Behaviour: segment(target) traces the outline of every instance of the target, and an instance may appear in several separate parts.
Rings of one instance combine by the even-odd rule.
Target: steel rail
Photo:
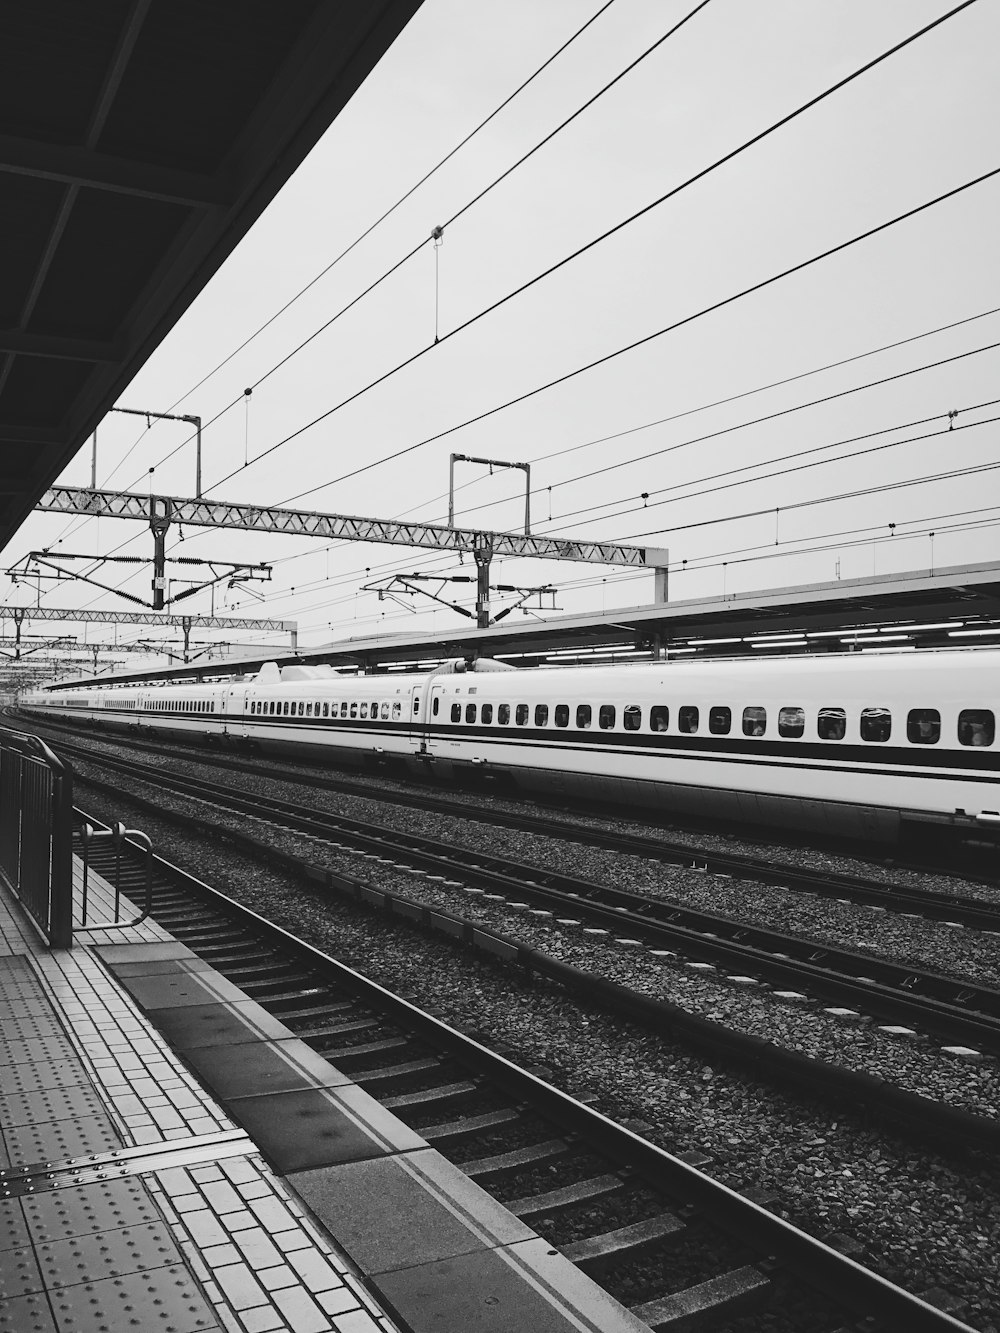
[[[532,1107],[537,1114],[635,1171],[644,1184],[664,1195],[674,1209],[682,1203],[697,1210],[742,1244],[750,1244],[766,1268],[777,1262],[788,1266],[795,1278],[825,1293],[825,1298],[855,1309],[860,1316],[888,1321],[886,1326],[921,1333],[970,1333],[969,1326],[888,1280],[593,1108],[545,1082],[542,1078],[396,994],[157,855],[155,863],[159,885],[166,885],[173,901],[173,914],[182,920],[187,914],[177,895],[196,905],[208,905],[212,912],[267,943],[277,958],[284,958],[293,969],[304,968],[333,987],[350,990],[435,1049],[444,1050],[504,1092],[515,1103]],[[81,818],[99,826],[100,821],[79,811]]]
[[[198,755],[198,763],[317,789],[354,794],[386,804],[396,804],[580,843],[689,868],[692,860],[709,873],[773,884],[779,874],[783,885],[825,897],[841,897],[891,910],[1000,933],[1000,908],[980,898],[945,890],[919,889],[831,871],[817,872],[764,858],[717,852],[651,836],[617,833],[548,815],[483,808],[472,810],[466,801],[423,792],[368,791],[346,778],[331,777],[327,771],[308,773],[271,764],[266,770],[238,758],[211,753]],[[174,746],[142,739],[143,751],[173,755],[192,746],[181,742]],[[79,735],[73,724],[48,721],[44,725]],[[988,887],[1000,888],[1000,880],[969,875]],[[929,868],[898,860],[897,867],[925,872]]]
[[[823,998],[854,1005],[883,1018],[906,1021],[943,1034],[949,1040],[1000,1050],[1000,991],[778,931],[531,866],[391,830],[279,800],[245,796],[217,784],[165,773],[131,761],[102,755],[103,766],[193,798],[224,806],[244,815],[273,822],[335,845],[339,839],[401,865],[415,866],[451,878],[457,875],[476,886],[513,895],[562,914],[581,913],[608,930],[634,932],[660,947],[675,948],[696,959],[755,974],[782,985],[804,987]]]

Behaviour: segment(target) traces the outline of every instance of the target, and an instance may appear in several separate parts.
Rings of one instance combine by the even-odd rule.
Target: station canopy
[[[4,76],[0,83],[0,426],[0,550],[4,550],[37,501],[83,445],[105,413],[309,152],[418,8],[421,0],[33,0],[0,8]]]

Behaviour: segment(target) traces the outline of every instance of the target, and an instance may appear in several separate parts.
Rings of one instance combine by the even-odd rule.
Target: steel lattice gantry
[[[14,656],[20,657],[23,626],[25,622],[66,620],[78,623],[143,624],[182,629],[185,662],[189,654],[191,629],[198,628],[253,630],[268,632],[290,632],[292,650],[297,647],[297,622],[260,618],[242,618],[196,615],[166,615],[157,613],[113,610],[97,611],[70,608],[36,607],[0,607],[0,622],[10,619],[15,625]]]
[[[36,506],[40,510],[139,520],[161,534],[169,523],[354,541],[365,541],[473,554],[478,570],[477,621],[481,629],[489,625],[489,565],[494,556],[542,558],[649,568],[656,571],[656,603],[666,601],[666,549],[459,528],[442,525],[395,521],[191,498],[163,497],[71,487],[53,487],[43,495]]]

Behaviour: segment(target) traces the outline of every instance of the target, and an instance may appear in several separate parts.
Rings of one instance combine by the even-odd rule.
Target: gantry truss
[[[191,648],[190,636],[192,628],[205,628],[229,630],[252,630],[268,632],[287,632],[291,635],[290,647],[296,649],[298,622],[258,618],[239,618],[215,616],[158,614],[153,612],[113,610],[86,610],[70,608],[0,606],[0,621],[9,620],[14,622],[13,657],[22,657],[22,629],[25,623],[36,621],[70,621],[79,623],[132,624],[156,625],[161,628],[175,627],[181,630],[183,641],[183,660],[188,662]]]
[[[476,617],[481,627],[489,625],[489,565],[494,557],[542,558],[647,568],[657,571],[656,601],[664,601],[668,553],[664,549],[462,528],[416,522],[403,522],[193,498],[166,497],[58,486],[47,491],[35,507],[40,510],[138,520],[147,523],[156,533],[172,522],[195,527],[226,528],[337,540],[364,541],[473,554],[480,575]]]

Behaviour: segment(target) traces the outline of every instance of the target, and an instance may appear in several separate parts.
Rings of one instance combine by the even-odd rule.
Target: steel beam
[[[299,622],[258,618],[250,619],[197,615],[188,616],[117,610],[92,611],[69,608],[0,606],[0,621],[12,620],[18,623],[37,620],[50,621],[66,620],[82,623],[135,624],[223,629],[238,629],[295,633]]]
[[[494,557],[546,558],[654,569],[666,565],[668,556],[664,549],[458,528],[414,522],[404,523],[377,519],[190,498],[164,497],[56,486],[46,491],[35,507],[40,510],[132,519],[148,523],[168,512],[171,521],[187,526],[222,528],[351,541],[365,541],[433,549],[474,553],[488,545]]]
[[[75,145],[57,144],[0,134],[0,171],[58,181],[69,185],[90,187],[196,207],[222,206],[230,201],[231,187],[213,177],[117,157]]]

